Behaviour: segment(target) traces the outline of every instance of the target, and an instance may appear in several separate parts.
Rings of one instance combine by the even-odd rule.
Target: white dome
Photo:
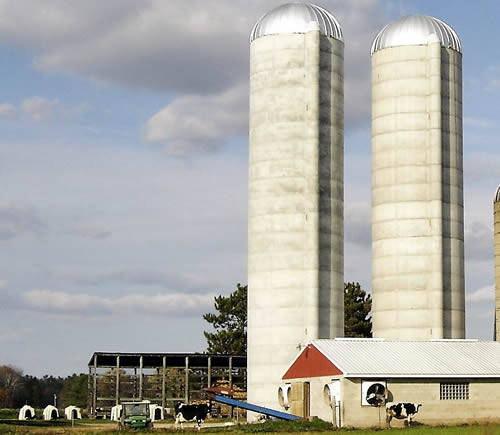
[[[316,5],[300,3],[288,3],[280,6],[263,15],[254,26],[250,34],[250,42],[260,37],[273,34],[292,33],[305,33],[311,30],[311,22],[315,22],[319,25],[319,29],[322,34],[338,40],[343,41],[342,31],[339,23],[335,17],[328,11]]]
[[[442,47],[449,48],[461,53],[461,43],[457,34],[449,25],[438,19],[433,17],[421,15],[410,15],[401,18],[385,26],[378,34],[373,41],[371,49],[371,54],[379,50],[389,47],[408,45],[421,45],[426,44],[433,40],[430,38],[437,38],[436,42],[440,40]]]

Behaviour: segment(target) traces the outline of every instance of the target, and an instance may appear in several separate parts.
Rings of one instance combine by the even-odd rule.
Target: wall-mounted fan
[[[278,398],[280,406],[288,410],[290,406],[289,399],[291,388],[291,384],[284,384],[279,387],[278,392]]]
[[[369,406],[379,406],[383,404],[387,396],[387,387],[385,381],[362,381],[362,405]]]
[[[325,384],[323,392],[323,396],[324,400],[327,405],[332,406],[336,401],[337,403],[340,399],[340,380],[332,380],[329,384]]]

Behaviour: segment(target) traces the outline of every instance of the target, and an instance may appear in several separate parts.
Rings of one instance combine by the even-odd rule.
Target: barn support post
[[[143,399],[143,357],[141,354],[139,361],[139,400],[142,401]]]
[[[228,362],[229,380],[229,388],[231,391],[233,386],[232,371],[232,365],[233,361],[232,356],[230,356]],[[234,418],[234,406],[231,406],[231,418]]]
[[[97,355],[94,355],[93,374],[93,397],[92,395],[93,403],[92,405],[93,409],[93,417],[97,416],[96,415],[97,399]]]
[[[185,358],[185,403],[188,404],[189,402],[189,358],[187,355]]]
[[[89,415],[91,418],[93,414],[93,409],[92,405],[93,405],[92,384],[92,369],[90,365],[89,364],[88,371],[88,380],[87,399],[87,403]]]
[[[120,391],[120,356],[116,356],[116,374],[115,381],[116,379],[115,392],[115,405],[119,405]]]
[[[137,377],[137,369],[138,368],[134,367],[134,372],[133,383],[134,381],[133,388],[133,398],[135,401],[138,396],[138,392]]]
[[[207,385],[208,383],[207,387],[210,388],[211,386],[211,370],[212,366],[211,361],[211,357],[208,357],[207,366],[207,373],[208,378]]]
[[[163,356],[162,361],[162,409],[164,410],[166,406],[166,356]]]

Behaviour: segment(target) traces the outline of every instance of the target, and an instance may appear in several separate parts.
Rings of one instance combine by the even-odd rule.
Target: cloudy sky
[[[248,33],[256,20],[265,12],[283,2],[272,0],[105,0],[0,0],[0,133],[0,364],[13,364],[34,375],[52,374],[63,375],[84,371],[93,351],[202,351],[205,347],[202,313],[211,310],[214,295],[233,291],[237,283],[246,284],[247,202]],[[500,58],[498,49],[500,4],[496,0],[443,2],[415,0],[320,0],[316,2],[334,13],[342,24],[346,43],[345,230],[345,281],[357,281],[370,290],[370,44],[377,32],[389,21],[411,13],[433,15],[446,21],[458,32],[463,42],[467,327],[467,338],[492,339],[493,322],[492,196],[500,180],[499,136]]]

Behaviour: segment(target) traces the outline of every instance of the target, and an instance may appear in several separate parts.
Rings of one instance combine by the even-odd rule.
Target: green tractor
[[[150,415],[149,401],[145,401],[141,402],[126,402],[122,403],[122,410],[119,422],[119,430],[128,429],[153,429],[153,424]]]

